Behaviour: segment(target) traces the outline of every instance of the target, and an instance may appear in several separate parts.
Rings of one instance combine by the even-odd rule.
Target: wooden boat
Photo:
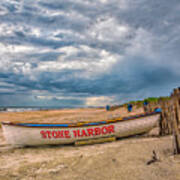
[[[34,123],[6,122],[2,122],[2,127],[4,136],[8,144],[18,147],[38,145],[42,145],[65,144],[70,144],[74,143],[78,141],[85,140],[100,138],[111,137],[117,137],[117,138],[130,136],[147,132],[157,125],[159,117],[160,117],[160,113],[155,112],[151,113],[141,114],[140,115],[122,118],[118,118],[104,121],[94,122],[83,122],[64,124],[47,124],[43,123],[43,124]]]

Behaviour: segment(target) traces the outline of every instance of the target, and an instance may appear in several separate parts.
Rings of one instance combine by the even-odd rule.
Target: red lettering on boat
[[[70,138],[71,137],[69,133],[69,130],[65,130],[64,133],[66,138]]]
[[[45,139],[46,137],[47,139],[46,132],[42,130],[41,132],[40,130],[40,134],[43,136],[41,137]]]
[[[64,138],[63,131],[58,131],[57,138]]]
[[[47,133],[49,140],[51,137],[51,131],[50,132],[49,130],[45,132]]]
[[[108,125],[104,126],[91,128],[86,129],[85,127],[84,129],[80,128],[75,130],[72,130],[73,134],[73,137],[76,138],[80,137],[95,136],[110,134],[114,133],[115,132],[114,125],[111,125],[107,126]],[[55,138],[71,138],[70,130],[58,130],[60,131],[55,130],[51,131],[49,130],[45,131],[43,130],[41,131],[40,132],[40,133],[43,139],[50,138],[48,139]]]
[[[92,135],[93,137],[93,129],[87,129],[87,131],[90,137]]]
[[[105,125],[103,128],[102,126],[102,134],[107,134],[108,133],[108,129]]]
[[[82,131],[82,136],[88,136],[88,134],[86,134],[86,132],[83,128]]]
[[[74,137],[76,138],[77,136],[77,131],[75,130],[73,130]]]
[[[58,132],[56,131],[52,131],[52,134],[53,138],[58,138]]]
[[[100,135],[101,133],[101,129],[99,128],[95,128],[94,131],[95,131],[95,135]]]
[[[81,137],[80,132],[80,130],[77,130],[77,133],[78,137]]]
[[[111,126],[108,126],[109,133],[114,133],[115,132],[114,129],[114,125],[109,125]]]

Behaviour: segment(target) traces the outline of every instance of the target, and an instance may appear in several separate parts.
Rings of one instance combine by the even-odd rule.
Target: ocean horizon
[[[65,106],[61,107],[63,106],[0,106],[0,112],[19,112],[30,111],[45,110],[49,110],[64,109],[76,108],[78,107]]]
[[[83,106],[0,106],[0,112],[20,112],[31,111],[46,110],[51,110],[66,109],[84,108],[99,108],[101,107],[97,107],[87,106],[89,107]]]

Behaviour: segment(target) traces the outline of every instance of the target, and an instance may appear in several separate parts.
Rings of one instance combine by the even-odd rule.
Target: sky
[[[48,106],[71,107],[101,106],[119,104],[132,100],[137,100],[149,97],[168,96],[174,88],[179,87],[180,81],[180,0],[174,0],[108,0],[31,0],[0,0],[0,106]]]

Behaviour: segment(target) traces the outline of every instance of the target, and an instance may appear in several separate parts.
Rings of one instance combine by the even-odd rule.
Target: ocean
[[[19,112],[30,111],[45,110],[49,110],[64,109],[68,107],[0,107],[0,112]]]

